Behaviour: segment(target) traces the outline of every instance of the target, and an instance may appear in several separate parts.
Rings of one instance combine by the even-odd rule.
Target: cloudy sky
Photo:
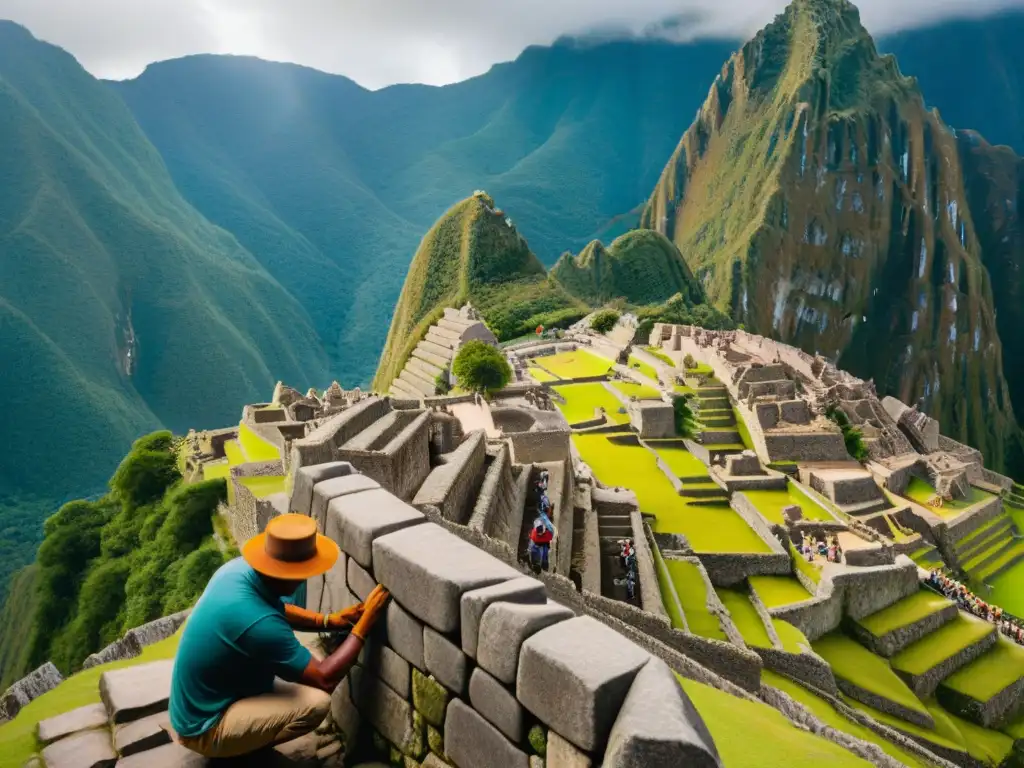
[[[0,0],[0,16],[24,24],[38,37],[65,48],[98,77],[119,79],[136,76],[150,62],[203,52],[245,54],[273,60],[294,62],[348,76],[371,89],[397,82],[449,83],[479,74],[495,62],[512,59],[528,44],[548,44],[560,35],[612,29],[639,35],[653,27],[673,29],[673,34],[749,36],[786,5],[784,0],[489,0]],[[925,24],[944,17],[982,14],[1008,6],[1024,6],[1024,0],[859,0],[864,22],[874,34]],[[661,25],[671,18],[686,19],[685,23]]]

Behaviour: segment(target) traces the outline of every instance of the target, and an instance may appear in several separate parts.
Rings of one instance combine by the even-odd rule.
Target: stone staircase
[[[438,376],[448,371],[459,348],[464,342],[473,339],[497,342],[493,335],[480,320],[465,316],[457,310],[448,308],[439,320],[429,328],[424,338],[418,343],[400,374],[391,384],[390,393],[393,397],[419,400],[437,395],[436,380]]]
[[[726,387],[715,379],[710,379],[697,390],[698,411],[697,416],[701,428],[696,441],[709,448],[716,456],[742,452],[743,446],[740,434],[736,428],[737,422]]]

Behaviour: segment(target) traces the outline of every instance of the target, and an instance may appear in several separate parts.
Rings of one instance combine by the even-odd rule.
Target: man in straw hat
[[[247,542],[240,557],[224,565],[214,574],[186,623],[175,660],[169,707],[171,724],[183,746],[206,757],[237,757],[303,736],[319,726],[330,709],[330,693],[349,672],[389,597],[379,585],[364,602],[328,616],[285,604],[281,598],[293,595],[305,580],[327,573],[339,556],[338,544],[317,532],[315,520],[302,514],[285,514],[270,520],[265,531]],[[326,630],[351,630],[337,651],[320,661],[296,640],[294,630]]]

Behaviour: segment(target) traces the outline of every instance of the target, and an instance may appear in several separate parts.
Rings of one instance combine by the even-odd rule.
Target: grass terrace
[[[997,731],[984,728],[943,710],[936,704],[928,706],[933,715],[940,709],[961,734],[966,748],[970,755],[984,764],[994,766],[1002,765],[1005,760],[1013,750],[1013,739]]]
[[[689,477],[710,477],[708,467],[685,448],[684,443],[680,440],[646,440],[647,445],[653,449],[675,475],[680,478]]]
[[[234,440],[230,440],[224,443],[225,452],[229,466],[238,466],[247,462],[245,454],[238,441]]]
[[[536,366],[532,366],[528,368],[529,375],[540,383],[547,383],[557,381],[557,377],[542,368]]]
[[[649,386],[631,382],[613,381],[611,385],[627,397],[635,397],[639,400],[661,400],[661,394],[659,390]]]
[[[696,394],[696,390],[690,387],[683,385],[677,385],[679,384],[673,386],[673,392],[679,395],[687,396],[691,396]]]
[[[570,379],[588,378],[607,375],[613,366],[612,361],[585,350],[581,349],[570,352],[565,352],[540,358],[536,358],[532,361],[547,371],[562,379]]]
[[[772,618],[772,622],[775,630],[779,637],[784,649],[787,653],[796,654],[802,653],[806,648],[810,648],[811,644],[803,633],[795,626],[784,620]]]
[[[660,347],[647,346],[643,348],[647,353],[653,356],[671,368],[675,368],[676,364]]]
[[[1000,636],[995,646],[973,662],[957,671],[943,682],[944,686],[983,702],[988,700],[1024,676],[1024,648],[1004,637]]]
[[[912,675],[920,675],[969,646],[977,642],[995,630],[993,625],[980,619],[960,612],[955,620],[922,638],[894,656],[891,661],[892,667]]]
[[[618,436],[574,434],[572,438],[583,459],[593,470],[597,478],[606,485],[629,488],[635,492],[642,511],[656,518],[653,527],[655,532],[682,533],[687,537],[695,551],[713,553],[767,553],[771,548],[730,508],[690,506],[677,493],[670,481],[658,467],[654,456],[643,446]]]
[[[1024,557],[1024,541],[1019,540],[995,560],[978,569],[971,573],[972,576],[982,581],[986,580],[998,571],[1013,562],[1020,557]]]
[[[789,546],[790,555],[795,567],[815,584],[819,583],[821,577],[820,566],[813,562],[809,562],[797,551],[791,542]]]
[[[284,476],[257,476],[251,477],[239,478],[241,484],[250,490],[256,498],[262,499],[274,494],[285,492],[285,486],[286,480]]]
[[[858,623],[874,636],[879,637],[899,628],[908,626],[948,607],[952,603],[946,598],[926,590],[922,590],[912,595],[908,596],[884,609],[862,619]]]
[[[787,490],[758,490],[742,492],[754,505],[769,522],[781,525],[785,524],[782,511],[786,506],[796,505],[801,508],[804,519],[833,522],[834,518],[823,508],[804,493],[794,481],[788,481]]]
[[[210,462],[203,465],[203,480],[206,481],[216,479],[223,479],[227,480],[230,474],[230,465],[227,459],[214,462]]]
[[[552,387],[565,399],[565,403],[555,403],[570,425],[586,422],[595,418],[595,408],[604,408],[609,423],[624,425],[629,423],[629,415],[618,412],[625,406],[600,382],[589,383],[563,385]]]
[[[262,437],[243,422],[239,428],[239,441],[249,462],[273,461],[282,459],[280,449]]]
[[[710,612],[707,605],[707,586],[696,565],[690,562],[670,559],[665,561],[667,571],[681,603],[690,631],[694,634],[727,642],[727,637],[722,628],[718,617]]]
[[[630,356],[628,362],[628,366],[632,369],[651,379],[657,383],[659,380],[658,374],[654,367],[634,356]]]
[[[666,561],[658,547],[653,547],[652,552],[659,584],[659,590],[664,607],[667,613],[672,627],[678,629],[685,629],[687,625],[684,616],[676,602],[675,598],[679,597]]]
[[[932,706],[926,703],[926,708],[932,716],[936,725],[935,729],[929,729],[906,721],[841,694],[841,699],[849,706],[871,717],[880,723],[909,734],[916,735],[935,745],[958,751],[967,751],[962,735],[946,712],[936,705]]]
[[[955,500],[943,503],[942,507],[932,506],[928,503],[936,494],[935,490],[931,485],[917,477],[912,477],[905,493],[905,497],[919,504],[940,517],[947,518],[954,517],[965,510],[981,502],[994,497],[990,493],[971,487],[968,498],[964,500]]]
[[[1021,589],[1021,585],[1024,581],[1024,559],[994,578],[991,583],[991,588],[983,593],[986,600],[992,602],[1007,611],[1017,616],[1024,616],[1024,590]]]
[[[810,594],[796,578],[787,576],[750,576],[749,581],[750,586],[765,606],[769,609],[791,605],[805,601],[811,598]]]
[[[733,621],[743,637],[744,641],[750,646],[764,648],[772,648],[773,646],[762,620],[750,600],[747,594],[736,590],[720,588],[716,591],[731,615]]]
[[[913,692],[893,670],[885,659],[873,653],[852,639],[838,632],[832,632],[813,643],[813,649],[829,663],[835,675],[869,692],[885,698],[898,704],[905,708],[927,714],[926,708]]]

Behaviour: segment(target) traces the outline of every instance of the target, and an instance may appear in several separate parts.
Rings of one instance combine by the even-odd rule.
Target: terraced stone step
[[[451,360],[450,356],[446,357],[431,351],[424,346],[429,342],[420,342],[413,351],[412,357],[443,369],[448,367]]]
[[[453,359],[454,353],[453,349],[448,346],[438,344],[426,338],[417,345],[416,350],[432,354],[443,360],[445,365]]]
[[[422,396],[431,397],[436,394],[436,388],[433,382],[428,382],[423,379],[418,377],[408,369],[404,369],[398,379],[403,382],[408,388],[418,393]]]
[[[434,380],[443,373],[443,369],[437,366],[414,357],[407,362],[406,367],[421,373],[430,379]]]
[[[461,337],[462,331],[465,329],[455,329],[445,326],[443,319],[432,326],[431,329],[435,334],[452,340],[457,344]]]
[[[999,637],[996,644],[990,650],[943,681],[937,692],[939,702],[948,710],[959,714],[977,725],[987,728],[998,728],[1017,709],[1024,686],[1024,648],[1004,637]]]
[[[995,577],[1013,565],[1024,557],[1024,542],[1016,540],[1015,546],[1009,549],[997,560],[976,571],[973,575],[977,578],[984,581]]]
[[[1012,535],[1013,522],[1009,517],[1000,517],[995,520],[995,525],[986,527],[984,535],[973,539],[965,545],[961,542],[955,549],[958,557],[961,561],[971,559],[985,550],[990,549],[993,544],[1002,538]]]
[[[728,499],[728,493],[719,486],[713,483],[698,485],[696,484],[684,485],[679,494],[681,497],[706,499],[719,498]]]
[[[458,339],[447,336],[439,332],[437,328],[432,326],[428,331],[425,337],[426,340],[438,346],[447,348],[453,351],[458,345]]]
[[[391,384],[390,393],[395,397],[402,399],[412,399],[419,400],[424,396],[419,392],[413,389],[399,379],[395,379]]]
[[[852,516],[863,516],[893,509],[893,508],[885,498],[881,498],[855,504],[845,505],[839,505],[842,511]]]
[[[851,624],[851,629],[855,637],[873,652],[888,658],[948,623],[956,619],[958,612],[956,605],[949,599],[923,589],[904,598],[884,609]]]
[[[479,321],[455,319],[446,317],[442,317],[437,323],[437,327],[441,328],[459,335]]]
[[[962,566],[964,570],[972,573],[986,570],[988,566],[1002,558],[1007,552],[1015,547],[1016,540],[1011,537],[1006,537],[996,541],[992,545],[983,549],[971,558],[963,562]]]
[[[891,661],[892,667],[920,697],[928,697],[934,693],[940,682],[979,657],[995,644],[997,637],[996,627],[978,618],[959,612],[955,619],[910,645],[895,655]]]
[[[700,419],[700,424],[704,427],[710,429],[718,429],[731,427],[736,425],[736,420],[734,416],[711,417],[702,415]]]
[[[707,398],[699,397],[702,412],[709,410],[725,410],[729,408],[729,400],[724,397],[715,397]]]

